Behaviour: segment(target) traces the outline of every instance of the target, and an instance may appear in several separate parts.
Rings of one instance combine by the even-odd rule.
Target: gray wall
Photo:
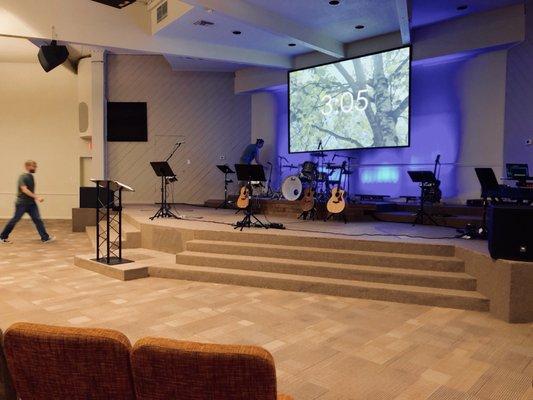
[[[187,203],[200,203],[210,198],[221,198],[223,194],[223,176],[214,165],[223,163],[234,164],[239,158],[242,150],[249,143],[251,134],[251,106],[250,95],[234,95],[234,78],[233,73],[173,72],[162,56],[143,56],[113,55],[108,57],[108,101],[145,101],[148,105],[148,120],[149,140],[145,143],[108,143],[108,173],[110,178],[125,182],[135,188],[135,193],[127,194],[124,200],[128,203],[151,203],[159,199],[160,182],[154,175],[149,162],[163,160],[169,155],[175,142],[182,139],[185,143],[172,158],[171,165],[180,180],[174,186],[170,200]]]
[[[528,163],[533,171],[533,146],[525,146],[525,140],[533,138],[533,1],[529,0],[526,3],[526,37],[523,43],[509,50],[507,64],[507,79],[506,102],[504,160],[508,162],[517,162]]]

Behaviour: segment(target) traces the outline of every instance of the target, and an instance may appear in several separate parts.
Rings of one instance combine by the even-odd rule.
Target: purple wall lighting
[[[463,68],[470,58],[464,57],[413,62],[412,71],[410,148],[371,149],[331,152],[329,159],[335,154],[353,157],[351,164],[355,172],[351,178],[350,186],[353,193],[380,194],[393,196],[410,195],[418,195],[419,189],[417,185],[412,183],[407,173],[408,170],[432,170],[436,156],[440,153],[442,166],[440,172],[444,197],[455,197],[458,193],[457,164],[461,149],[462,127],[462,112],[460,79]],[[288,107],[286,90],[276,91],[277,105],[277,147],[278,155],[285,157],[294,165],[310,159],[308,154],[288,154],[288,127],[287,121]],[[341,158],[335,160],[336,164],[342,162]]]

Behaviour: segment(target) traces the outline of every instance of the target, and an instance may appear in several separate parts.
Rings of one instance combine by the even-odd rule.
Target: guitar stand
[[[332,213],[328,213],[328,214],[324,221],[325,222],[333,218],[334,217],[341,217],[345,224],[347,223],[347,218],[344,210],[340,213],[336,213],[338,214]]]
[[[317,212],[316,206],[311,209],[312,210],[306,211],[302,211],[300,215],[299,215],[297,219],[307,220],[308,218],[314,221],[315,221]]]

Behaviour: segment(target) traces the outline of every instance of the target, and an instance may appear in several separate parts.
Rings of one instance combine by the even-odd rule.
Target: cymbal
[[[333,170],[337,169],[341,169],[343,167],[340,165],[336,165],[331,163],[327,163],[326,166],[327,169]]]
[[[300,167],[290,164],[292,165],[282,165],[281,168],[297,169]]]
[[[312,152],[310,153],[311,157],[318,157],[323,158],[327,157],[327,154],[325,152],[321,151],[319,152]]]

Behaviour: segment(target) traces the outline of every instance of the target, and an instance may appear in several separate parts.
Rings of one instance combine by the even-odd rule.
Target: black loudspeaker
[[[526,261],[533,261],[533,207],[527,206],[502,206],[490,206],[487,215],[488,243],[489,250],[491,257],[495,259],[502,258],[513,260]]]
[[[53,40],[50,45],[45,45],[41,46],[38,55],[38,59],[45,72],[48,72],[60,65],[64,63],[67,59],[69,54],[67,47],[61,45],[57,45],[57,41]]]
[[[79,195],[80,203],[80,208],[96,208],[96,187],[80,187]],[[101,188],[99,191],[99,196],[101,204],[105,205],[107,201],[107,197],[105,189]],[[109,198],[113,200],[113,196],[114,192],[110,190],[110,194]]]

